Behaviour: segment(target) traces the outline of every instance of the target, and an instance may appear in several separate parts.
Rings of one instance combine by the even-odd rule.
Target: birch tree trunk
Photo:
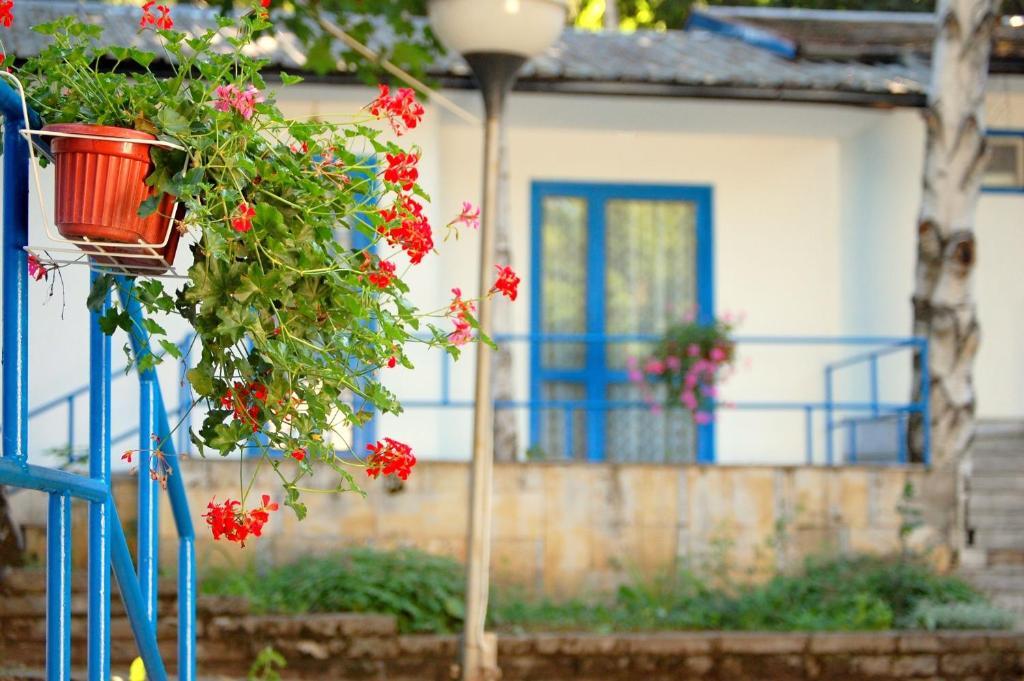
[[[976,256],[974,222],[986,156],[984,98],[996,9],[994,0],[940,0],[936,10],[936,33],[932,61],[932,79],[925,116],[927,132],[922,197],[919,220],[915,290],[913,295],[914,333],[929,339],[929,353],[932,461],[937,467],[954,468],[970,447],[975,427],[975,395],[971,373],[979,340],[979,329],[972,289]],[[910,421],[910,449],[918,461],[924,454],[924,422],[919,414]],[[915,362],[914,400],[922,399],[920,357]]]
[[[608,31],[618,31],[620,22],[617,0],[606,0],[605,5],[605,11],[603,17],[603,28]]]

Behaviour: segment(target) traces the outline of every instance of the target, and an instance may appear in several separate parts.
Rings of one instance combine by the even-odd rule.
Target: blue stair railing
[[[157,641],[157,587],[159,547],[159,482],[150,478],[155,436],[169,471],[166,486],[179,541],[178,570],[178,680],[194,681],[196,674],[195,602],[196,588],[194,533],[178,459],[155,370],[140,372],[139,437],[138,554],[136,571],[111,491],[111,340],[98,325],[102,310],[91,313],[89,338],[90,382],[88,387],[90,416],[88,476],[29,463],[28,420],[28,287],[27,254],[29,215],[29,144],[21,134],[27,125],[37,129],[42,121],[30,110],[26,119],[20,94],[4,81],[0,81],[0,112],[4,117],[2,224],[3,306],[2,359],[2,448],[0,452],[0,484],[48,493],[46,632],[46,678],[50,681],[68,681],[71,677],[71,503],[74,498],[88,502],[88,617],[87,678],[91,681],[110,681],[112,569],[149,679],[163,681],[169,677]],[[118,279],[118,293],[134,324],[129,340],[137,358],[150,352],[148,333],[144,331],[142,311],[132,295],[131,280]],[[110,305],[109,294],[102,308]]]

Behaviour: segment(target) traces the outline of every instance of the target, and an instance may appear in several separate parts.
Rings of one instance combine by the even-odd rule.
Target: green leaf
[[[148,198],[140,204],[138,211],[139,217],[146,218],[155,213],[159,206],[161,198],[160,194],[155,194]]]
[[[144,68],[148,68],[151,63],[156,59],[157,55],[154,53],[141,50],[134,48],[129,48],[129,54],[132,60]]]
[[[167,354],[177,359],[181,359],[182,355],[180,348],[174,343],[166,339],[160,339],[159,344]]]
[[[119,311],[115,306],[107,309],[105,313],[99,318],[98,323],[101,330],[107,335],[113,335],[119,326]]]
[[[165,329],[151,318],[146,317],[142,319],[142,326],[150,335],[167,335]]]
[[[87,306],[90,311],[95,312],[99,312],[102,308],[107,297],[108,292],[113,285],[115,280],[113,275],[109,274],[101,274],[94,280],[89,294],[87,300]]]
[[[163,107],[157,115],[157,120],[165,131],[172,134],[181,134],[186,133],[190,130],[190,125],[188,120],[174,109],[169,107]]]
[[[296,76],[288,74],[282,71],[279,74],[281,80],[283,84],[287,86],[297,84],[303,82],[304,78],[300,76]]]
[[[187,375],[189,382],[198,394],[205,396],[211,396],[215,391],[213,376],[207,368],[201,366],[188,370]]]

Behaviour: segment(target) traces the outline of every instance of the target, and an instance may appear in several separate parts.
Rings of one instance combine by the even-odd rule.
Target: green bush
[[[907,627],[931,630],[946,629],[985,629],[1000,630],[1011,629],[1017,624],[1014,614],[983,602],[936,603],[929,601],[920,601],[904,622]]]
[[[381,613],[395,615],[401,632],[451,632],[459,630],[463,616],[463,570],[456,561],[413,550],[381,551],[363,547],[324,557],[308,558],[286,565],[260,571],[251,566],[240,570],[216,569],[204,575],[201,588],[203,593],[246,597],[255,612],[278,613],[333,612]]]
[[[808,560],[799,573],[777,575],[765,583],[739,587],[714,587],[691,573],[682,572],[646,581],[636,581],[620,587],[614,598],[589,603],[580,599],[563,602],[547,600],[532,601],[513,595],[499,593],[491,610],[492,623],[499,627],[515,630],[557,629],[582,629],[598,631],[667,629],[698,630],[830,631],[890,629],[906,620],[921,601],[945,604],[984,604],[983,597],[958,578],[938,575],[924,564],[876,557],[860,556],[849,558]]]
[[[990,607],[978,593],[958,578],[938,575],[924,564],[903,560],[860,556],[856,557],[808,560],[796,574],[780,574],[761,584],[743,586],[714,585],[691,572],[681,571],[652,579],[630,581],[613,593],[562,601],[526,597],[521,591],[498,589],[493,596],[489,616],[491,626],[508,631],[544,630],[629,631],[662,630],[731,630],[810,631],[879,630],[897,627],[932,628],[1005,628],[1013,624],[1008,615]],[[202,592],[246,597],[257,612],[372,612],[396,615],[401,632],[458,632],[463,619],[463,569],[457,562],[411,550],[385,551],[358,549],[322,558],[307,558],[290,565],[268,569],[217,570],[205,576]]]

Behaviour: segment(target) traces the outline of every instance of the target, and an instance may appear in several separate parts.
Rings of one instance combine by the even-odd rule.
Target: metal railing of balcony
[[[139,450],[144,457],[139,466],[138,573],[133,563],[111,491],[111,340],[99,327],[100,312],[90,313],[89,352],[90,383],[76,394],[88,394],[90,414],[88,476],[29,463],[28,275],[26,246],[28,242],[29,162],[28,143],[22,134],[27,126],[40,127],[39,118],[26,107],[21,93],[0,79],[0,112],[4,116],[3,147],[3,261],[2,446],[0,453],[0,484],[48,493],[46,631],[46,678],[50,681],[71,680],[71,501],[75,498],[88,501],[88,611],[87,674],[88,681],[108,681],[111,677],[111,570],[115,576],[148,678],[163,681],[169,678],[157,642],[157,492],[147,466],[154,447],[151,435],[161,441],[169,471],[167,491],[179,538],[178,589],[178,680],[195,680],[195,567],[194,536],[186,494],[157,378],[153,371],[140,374]],[[139,306],[133,302],[129,281],[119,281],[122,304],[128,308],[136,331],[129,336],[136,355],[150,352]],[[68,422],[73,422],[75,411],[72,403]]]
[[[747,399],[717,402],[713,409],[753,413],[793,413],[802,418],[803,459],[806,464],[908,463],[907,430],[911,415],[920,414],[923,420],[924,439],[921,463],[930,464],[929,416],[926,389],[921,402],[882,400],[879,360],[900,353],[913,353],[925,368],[921,378],[923,387],[928,385],[926,338],[881,336],[775,336],[755,335],[735,337],[739,349],[762,347],[789,348],[808,347],[854,349],[858,352],[822,363],[824,391],[819,399]],[[561,448],[563,452],[575,452],[575,415],[621,411],[648,412],[652,405],[646,400],[612,399],[519,399],[494,401],[496,409],[534,413],[542,410],[562,414],[565,441]],[[651,334],[590,335],[586,334],[506,334],[495,338],[502,346],[513,347],[529,344],[535,353],[546,343],[655,344],[661,337]],[[444,354],[439,373],[420,382],[437,385],[438,397],[430,399],[418,398],[402,400],[405,409],[469,411],[473,406],[472,400],[454,396],[452,359]],[[187,387],[188,354],[184,353],[177,372],[180,379],[177,406],[167,413],[176,425],[177,452],[189,452],[189,433],[193,420],[191,391]],[[861,434],[869,427],[893,422],[896,431],[885,429],[892,454],[881,461],[859,455]],[[71,450],[74,440],[75,398],[88,390],[80,387],[30,410],[30,417],[41,417],[67,406],[68,432],[66,449]],[[862,399],[837,399],[837,374],[862,370],[866,393]],[[373,439],[373,424],[354,433],[350,452],[362,453],[365,444]],[[134,427],[111,438],[114,445],[139,431]],[[836,437],[847,447],[845,456],[837,455]],[[625,370],[609,372],[614,379],[624,380]],[[191,335],[178,343],[183,350],[191,345]],[[429,376],[427,368],[417,370],[417,377]],[[692,456],[699,463],[714,463],[714,459],[702,459]]]
[[[922,401],[885,401],[880,398],[879,358],[899,352],[914,352],[924,369],[921,378],[923,388],[928,386],[927,358],[928,344],[925,338],[897,336],[786,336],[751,335],[734,337],[738,347],[771,346],[799,347],[804,346],[869,349],[823,364],[824,393],[820,399],[788,400],[775,399],[719,401],[714,406],[715,410],[724,410],[800,413],[804,420],[804,459],[809,466],[815,462],[816,440],[820,438],[823,444],[825,465],[836,464],[834,434],[841,429],[856,433],[857,423],[895,416],[902,422],[895,463],[907,463],[906,424],[911,414],[921,414],[926,435],[931,428],[926,389],[921,391]],[[644,400],[533,399],[497,400],[494,407],[500,410],[554,410],[562,412],[567,440],[562,450],[573,452],[573,420],[577,412],[597,412],[615,410],[651,410],[651,404]],[[549,334],[508,334],[496,336],[495,340],[501,347],[528,343],[535,359],[543,346],[551,343],[656,344],[662,336],[654,334]],[[437,399],[403,399],[405,409],[472,409],[472,400],[454,398],[452,387],[452,359],[446,355],[442,360],[439,379],[440,393]],[[836,373],[860,365],[866,366],[870,393],[863,399],[836,399],[834,381]],[[814,416],[824,414],[825,431],[815,438]],[[930,439],[925,435],[921,463],[930,464]],[[863,418],[835,419],[839,413],[863,413]],[[611,378],[620,380],[625,377],[625,369],[607,373]],[[857,463],[856,448],[846,462]],[[537,439],[534,433],[531,444]]]

